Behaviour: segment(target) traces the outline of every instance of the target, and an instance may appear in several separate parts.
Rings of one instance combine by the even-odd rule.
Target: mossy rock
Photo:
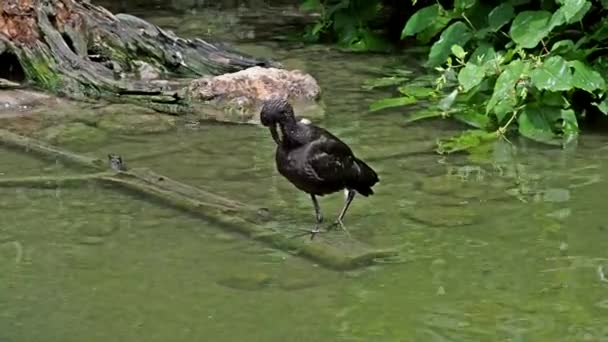
[[[97,127],[101,128],[108,131],[129,134],[159,133],[168,131],[174,128],[176,124],[176,119],[173,117],[156,113],[152,114],[132,113],[112,113],[104,115],[97,123]]]
[[[432,205],[428,206],[422,206],[418,207],[406,214],[409,218],[422,223],[438,227],[456,227],[474,224],[478,219],[478,214],[473,210],[465,206],[435,206]]]
[[[107,132],[80,122],[70,122],[48,127],[40,131],[37,135],[40,138],[52,144],[76,146],[88,146],[101,144],[107,140],[108,136]]]
[[[264,273],[256,273],[254,274],[250,274],[238,275],[225,278],[218,280],[217,283],[222,286],[234,289],[241,290],[247,290],[251,291],[260,290],[264,289],[270,286],[272,282],[272,277]]]

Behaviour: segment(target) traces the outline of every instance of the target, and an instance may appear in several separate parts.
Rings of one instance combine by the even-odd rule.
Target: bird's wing
[[[339,140],[327,139],[322,138],[311,143],[309,154],[309,163],[319,179],[329,182],[340,182],[347,178],[352,171],[353,161],[352,153],[349,147]]]

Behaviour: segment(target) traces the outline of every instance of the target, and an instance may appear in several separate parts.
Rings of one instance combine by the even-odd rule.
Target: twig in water
[[[23,248],[20,242],[18,241],[13,241],[12,244],[14,245],[16,252],[15,261],[17,264],[21,263],[21,262],[23,258]]]
[[[597,273],[599,277],[601,282],[608,282],[608,280],[605,275],[602,264],[597,267]]]

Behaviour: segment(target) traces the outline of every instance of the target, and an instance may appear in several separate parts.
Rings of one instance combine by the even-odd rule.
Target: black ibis
[[[344,190],[345,194],[344,204],[336,220],[331,226],[339,226],[348,234],[347,230],[343,223],[344,216],[357,192],[366,197],[374,193],[372,188],[379,180],[376,172],[364,162],[355,156],[348,145],[326,130],[311,123],[307,120],[296,120],[293,108],[287,100],[275,98],[266,101],[263,105],[260,116],[261,124],[269,128],[273,139],[277,145],[275,158],[278,171],[297,188],[309,194],[315,210],[316,222],[314,228],[310,230],[311,239],[319,232],[323,217],[316,197],[325,195]]]

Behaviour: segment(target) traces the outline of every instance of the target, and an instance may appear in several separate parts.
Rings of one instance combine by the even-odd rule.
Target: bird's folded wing
[[[313,142],[311,148],[309,161],[312,168],[317,175],[318,178],[329,182],[340,182],[347,178],[352,170],[353,161],[352,154],[349,147],[342,143],[329,140],[321,140],[317,142]]]

